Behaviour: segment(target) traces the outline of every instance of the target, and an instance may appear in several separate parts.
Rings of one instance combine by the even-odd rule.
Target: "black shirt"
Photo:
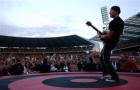
[[[111,38],[107,40],[107,43],[111,43],[114,44],[112,43],[116,44],[117,44],[117,43],[119,40],[120,36],[123,32],[124,25],[124,21],[119,17],[117,17],[113,19],[109,24],[109,30],[114,32],[113,33],[113,34]]]

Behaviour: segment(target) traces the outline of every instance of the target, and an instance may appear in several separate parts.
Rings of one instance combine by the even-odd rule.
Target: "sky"
[[[55,37],[71,35],[75,34],[88,39],[96,35],[96,32],[89,27],[88,28],[85,24],[86,21],[90,20],[95,26],[101,30],[103,26],[101,14],[101,7],[106,6],[107,6],[108,10],[109,10],[111,6],[116,5],[120,6],[122,12],[120,16],[121,16],[123,20],[124,20],[139,12],[140,12],[140,0],[0,0],[0,35],[16,36],[21,37]]]

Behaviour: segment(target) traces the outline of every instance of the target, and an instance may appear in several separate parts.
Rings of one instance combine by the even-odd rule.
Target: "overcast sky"
[[[109,10],[109,8],[113,5],[118,5],[121,7],[122,11],[121,15],[120,15],[124,20],[133,15],[139,12],[140,12],[140,0],[0,0],[0,35],[20,36],[25,37],[51,37],[64,36],[69,35],[76,34],[85,38],[90,38],[97,34],[96,33],[96,32],[90,28],[85,25],[85,22],[88,20],[92,21],[94,25],[100,29],[102,29],[103,26],[102,21],[101,12],[100,10],[102,6],[107,6]]]

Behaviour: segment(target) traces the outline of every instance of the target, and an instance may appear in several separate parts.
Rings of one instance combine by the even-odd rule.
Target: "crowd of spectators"
[[[13,54],[0,54],[0,71],[3,75],[16,74],[21,74],[23,73],[28,74],[38,72],[45,73],[43,72],[48,72],[52,71],[53,73],[54,71],[69,72],[82,71],[84,66],[83,65],[82,63],[88,63],[89,61],[89,60],[86,53],[64,53],[42,54],[23,54],[15,53]]]
[[[23,52],[21,53],[9,53],[5,52],[7,53],[0,53],[0,76],[6,75],[25,74],[39,73],[54,72],[69,72],[88,71],[101,71],[102,69],[102,67],[100,63],[100,53],[96,52],[94,53],[80,52],[56,53],[32,53],[28,54]],[[135,57],[126,55],[121,55],[119,56],[114,58],[113,55],[111,59],[113,67],[118,71],[130,71],[132,72],[140,70],[140,56]]]
[[[112,59],[112,64],[117,71],[124,71],[122,72],[126,71],[135,72],[140,72],[140,56],[133,56],[125,55],[121,55],[117,58],[112,58],[111,61]]]

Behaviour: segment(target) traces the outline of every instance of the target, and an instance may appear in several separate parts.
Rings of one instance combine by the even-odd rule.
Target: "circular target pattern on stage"
[[[101,77],[97,76],[73,76],[71,77],[63,77],[48,79],[43,81],[43,83],[47,85],[59,87],[72,88],[101,88],[108,87],[119,86],[127,83],[127,81],[122,79],[121,79],[119,83],[115,82],[107,82],[103,80],[98,79]],[[72,82],[76,79],[80,80],[79,81],[79,82]],[[84,80],[84,79],[86,79],[85,83]],[[80,82],[81,80],[83,82]],[[89,79],[89,83],[88,81]],[[93,80],[95,81],[92,81]]]
[[[89,72],[91,73],[85,72],[81,73],[53,73],[43,74],[33,75],[21,76],[17,76],[5,78],[0,78],[0,88],[3,90],[87,90],[85,89],[92,90],[114,90],[112,89],[123,90],[123,89],[126,90],[140,90],[140,85],[139,87],[140,79],[140,74],[125,74],[127,73],[120,74],[120,77],[121,79],[119,83],[111,83],[99,79],[101,75],[101,73],[95,73]]]

